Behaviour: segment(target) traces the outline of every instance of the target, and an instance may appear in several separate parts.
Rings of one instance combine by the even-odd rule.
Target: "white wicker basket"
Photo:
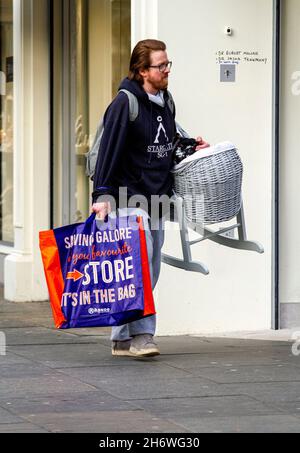
[[[186,220],[195,223],[211,224],[227,221],[231,219],[237,215],[241,208],[242,199],[241,194],[243,170],[243,165],[235,147],[231,142],[224,142],[207,149],[197,152],[183,161],[173,169],[174,179],[174,188],[176,195],[182,197],[184,201]]]

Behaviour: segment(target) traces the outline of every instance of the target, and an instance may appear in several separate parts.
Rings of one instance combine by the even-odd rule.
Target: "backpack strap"
[[[94,175],[96,166],[102,137],[104,130],[104,124],[102,119],[99,124],[96,133],[93,143],[89,151],[86,155],[86,174],[93,180]],[[139,111],[139,106],[138,101],[135,95],[127,90],[123,89],[119,91],[123,92],[127,95],[129,102],[129,118],[131,122],[135,121],[138,115]]]
[[[175,105],[174,100],[171,93],[168,91],[167,90],[168,96],[168,100],[167,102],[170,110],[174,117],[175,109]],[[189,134],[182,128],[178,122],[175,122],[176,128],[177,133],[181,136],[180,137],[186,138],[190,138]]]
[[[175,122],[176,126],[177,133],[178,133],[180,137],[185,138],[190,138],[189,134],[182,128],[178,122]]]
[[[130,122],[134,122],[138,116],[139,112],[139,106],[138,101],[135,95],[131,92],[125,89],[122,89],[118,91],[126,94],[128,98],[129,102],[129,112]],[[175,111],[175,105],[174,100],[171,93],[167,90],[168,98],[167,103],[170,110],[173,115],[174,115]]]
[[[170,110],[173,116],[174,116],[175,112],[175,105],[174,100],[171,93],[168,91],[167,90],[168,98],[167,103]]]
[[[128,98],[129,102],[129,118],[131,122],[134,122],[138,116],[139,112],[139,106],[138,101],[135,95],[129,91],[125,89],[122,89],[118,91],[126,94]]]

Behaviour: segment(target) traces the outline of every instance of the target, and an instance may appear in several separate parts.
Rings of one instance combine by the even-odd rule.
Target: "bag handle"
[[[96,213],[94,212],[92,212],[92,213],[84,223],[88,225],[94,222],[94,221],[96,217]]]
[[[94,211],[84,223],[87,227],[91,227],[91,226],[95,221],[102,225],[103,224],[108,223],[108,215],[106,216],[104,220],[101,220],[96,217],[96,213]]]

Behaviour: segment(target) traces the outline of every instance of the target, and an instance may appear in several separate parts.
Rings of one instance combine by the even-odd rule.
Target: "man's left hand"
[[[197,137],[196,140],[198,144],[196,150],[197,151],[210,147],[210,144],[205,141],[202,137]]]

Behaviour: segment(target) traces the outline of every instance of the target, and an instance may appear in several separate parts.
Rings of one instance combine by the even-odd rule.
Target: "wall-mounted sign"
[[[256,50],[254,51],[230,50],[218,50],[216,53],[216,64],[227,64],[256,63],[261,63],[266,64],[269,59]]]
[[[220,81],[223,82],[235,82],[236,80],[236,65],[234,64],[221,64],[220,67]]]

